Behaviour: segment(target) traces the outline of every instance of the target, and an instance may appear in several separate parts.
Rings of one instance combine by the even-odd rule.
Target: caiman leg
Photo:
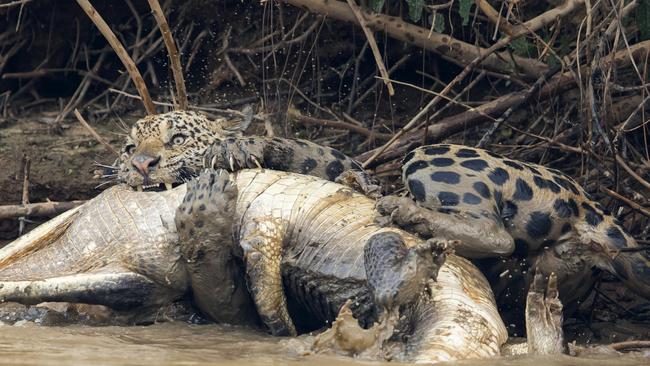
[[[254,305],[245,285],[243,265],[235,254],[236,249],[233,236],[233,229],[238,190],[225,170],[206,171],[197,178],[189,182],[186,195],[176,212],[175,221],[179,235],[181,252],[187,268],[194,300],[200,309],[211,318],[219,323],[240,324],[254,324],[258,319]]]
[[[418,206],[414,201],[406,197],[387,196],[377,200],[377,210],[383,215],[389,216],[391,222],[405,230],[414,233],[424,238],[436,237],[459,240],[460,244],[456,248],[456,252],[462,256],[472,258],[482,258],[511,254],[514,249],[514,240],[501,224],[492,219],[476,216],[472,212],[471,214],[440,212]]]
[[[381,191],[381,187],[377,181],[363,171],[350,169],[343,172],[334,180],[335,182],[349,187],[371,198],[378,199],[382,196]]]
[[[156,300],[160,295],[159,286],[145,276],[123,270],[114,270],[102,269],[106,272],[96,273],[86,273],[28,281],[0,281],[0,302],[9,301],[17,302],[28,305],[32,305],[44,302],[66,302],[96,304],[105,305],[117,310],[127,309],[137,307],[155,305],[160,302]]]
[[[445,260],[447,254],[453,246],[446,241],[431,239],[416,246],[408,248],[403,239],[398,233],[390,232],[382,232],[371,236],[364,248],[364,263],[368,285],[378,311],[389,310],[402,305],[414,302],[429,280],[435,280],[439,271]]]
[[[567,353],[562,326],[563,320],[563,307],[559,297],[559,293],[557,287],[557,276],[552,272],[548,279],[546,287],[544,276],[540,271],[537,271],[528,293],[526,307],[526,324],[528,351],[529,354],[541,355],[551,355]]]
[[[286,297],[282,284],[280,268],[283,238],[283,225],[281,221],[272,217],[264,217],[260,218],[254,218],[242,224],[240,243],[242,248],[249,288],[261,319],[273,335],[286,335],[295,336],[297,332],[288,311]]]

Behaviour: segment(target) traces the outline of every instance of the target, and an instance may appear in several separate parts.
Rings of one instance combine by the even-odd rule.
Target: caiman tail
[[[117,308],[126,308],[164,303],[183,294],[186,288],[185,271],[179,263],[178,237],[174,223],[174,213],[185,191],[184,187],[161,193],[148,193],[134,192],[123,186],[114,186],[80,207],[67,212],[44,224],[0,250],[0,300],[33,304],[45,301],[63,301],[101,304]]]

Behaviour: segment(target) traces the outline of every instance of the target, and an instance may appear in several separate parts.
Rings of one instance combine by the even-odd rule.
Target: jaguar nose
[[[141,175],[146,178],[148,177],[149,171],[156,167],[160,160],[160,156],[156,157],[153,157],[149,155],[143,154],[139,154],[134,156],[131,160],[132,164]]]

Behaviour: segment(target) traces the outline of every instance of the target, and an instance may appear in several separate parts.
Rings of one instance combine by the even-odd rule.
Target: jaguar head
[[[200,113],[191,111],[176,111],[148,116],[137,121],[132,128],[122,148],[118,164],[118,179],[137,190],[152,189],[170,189],[198,175],[203,167],[203,158],[206,151],[213,142],[219,138],[240,136],[250,123],[252,119],[252,110],[241,118],[212,120]]]

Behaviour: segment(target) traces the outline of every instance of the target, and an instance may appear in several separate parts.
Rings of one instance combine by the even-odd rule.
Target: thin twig
[[[363,15],[358,7],[354,2],[354,0],[347,0],[347,2],[358,21],[368,41],[370,46],[378,68],[384,82],[388,90],[390,96],[393,96],[395,92],[390,80],[385,64],[383,62],[382,57],[373,34],[368,27],[367,23]]]
[[[21,5],[21,6],[32,1],[33,0],[19,0],[17,1],[13,1],[9,3],[4,4],[0,4],[0,8],[6,8]]]
[[[601,190],[605,193],[618,200],[622,201],[633,209],[639,212],[648,217],[650,217],[650,210],[649,210],[635,202],[624,196],[616,192],[605,187],[601,187]]]
[[[97,133],[95,129],[93,129],[83,117],[77,109],[75,108],[74,113],[76,117],[83,127],[85,127],[94,138],[112,152],[119,157],[120,153],[112,146]]]
[[[493,124],[483,136],[477,144],[476,147],[480,148],[484,148],[490,140],[493,134],[497,131],[501,124],[509,118],[512,114],[516,110],[525,103],[529,101],[532,96],[536,93],[547,80],[560,70],[560,66],[558,66],[551,69],[537,80],[528,90],[524,92],[524,98],[520,99],[517,103],[509,107],[500,117],[495,120]]]
[[[26,207],[29,203],[29,182],[31,162],[30,158],[26,155],[23,155],[23,175],[22,196],[21,201],[22,207]],[[18,235],[22,237],[25,227],[25,222],[26,218],[23,216],[19,217],[19,230]]]
[[[647,181],[635,172],[625,161],[620,155],[616,154],[616,162],[623,167],[626,172],[646,188],[650,190],[650,182]]]
[[[307,124],[319,125],[324,126],[349,130],[366,136],[372,138],[388,139],[392,136],[389,134],[381,133],[370,130],[364,127],[355,125],[342,121],[328,120],[322,119],[306,116],[297,116],[296,118],[299,122]]]
[[[132,79],[142,99],[145,108],[148,114],[155,114],[155,107],[146,86],[143,78],[141,74],[133,60],[129,55],[124,47],[117,38],[108,25],[88,0],[76,0],[77,2],[86,13],[91,20],[97,27],[104,36],[118,56],[124,65]]]
[[[477,5],[489,20],[496,25],[497,28],[501,30],[508,35],[511,36],[514,34],[513,26],[505,19],[501,19],[501,15],[489,4],[487,0],[476,0]]]
[[[152,10],[155,19],[162,34],[163,39],[168,52],[177,93],[178,107],[181,110],[186,110],[188,106],[188,100],[183,73],[180,59],[180,55],[163,11],[158,1],[159,0],[147,0]]]

